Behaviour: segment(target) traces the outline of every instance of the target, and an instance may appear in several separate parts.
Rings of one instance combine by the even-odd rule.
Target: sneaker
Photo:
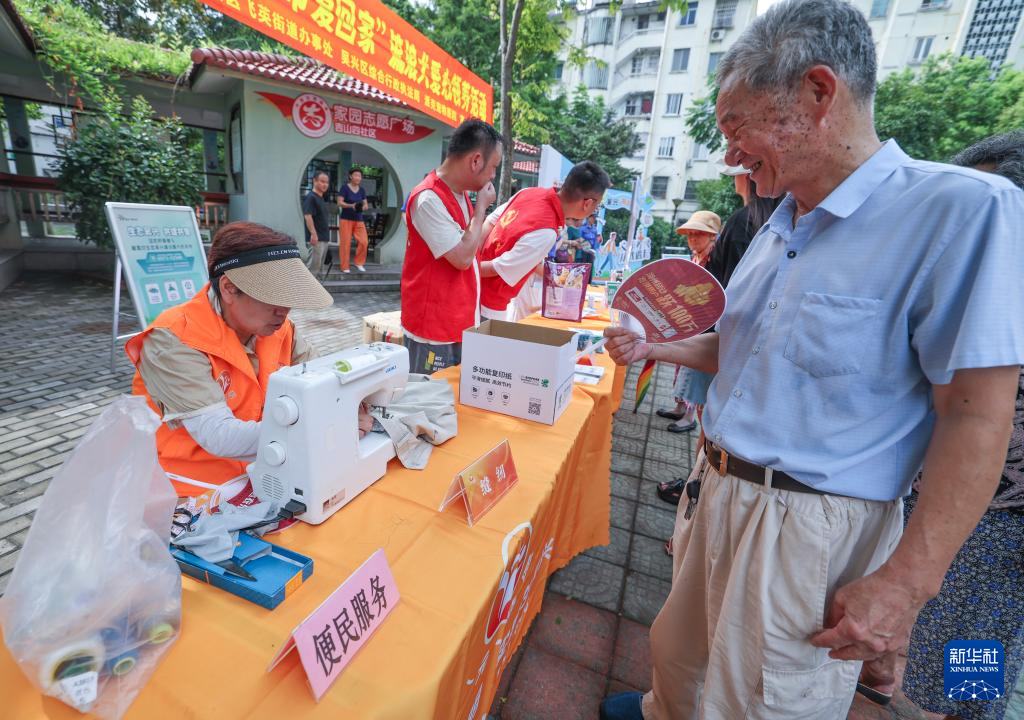
[[[350,273],[350,269],[343,269],[342,272],[344,274],[348,274]]]
[[[365,272],[365,267],[361,265],[357,265],[355,266],[358,271],[362,273]]]

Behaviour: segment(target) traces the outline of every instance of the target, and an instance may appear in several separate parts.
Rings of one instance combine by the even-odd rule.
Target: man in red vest
[[[573,166],[559,190],[552,188],[528,188],[519,192],[509,201],[490,214],[484,227],[489,232],[480,255],[481,289],[481,317],[504,320],[508,318],[507,308],[554,245],[563,226],[578,227],[602,201],[605,191],[612,185],[607,173],[594,162],[585,161]]]
[[[408,237],[402,273],[401,321],[412,372],[429,373],[461,362],[462,332],[479,324],[479,271],[476,256],[482,242],[486,209],[496,198],[492,182],[501,157],[502,143],[500,134],[487,123],[474,119],[463,122],[451,136],[444,162],[411,191],[406,207]],[[470,204],[469,191],[477,192],[475,208]]]

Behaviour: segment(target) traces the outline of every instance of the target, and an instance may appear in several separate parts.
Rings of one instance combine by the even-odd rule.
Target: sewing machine
[[[377,406],[386,406],[405,389],[409,370],[408,350],[401,346],[384,342],[358,346],[273,372],[269,379],[256,461],[247,467],[255,493],[260,499],[284,506],[291,499],[306,505],[306,511],[298,518],[312,524],[322,523],[386,473],[387,462],[395,456],[393,443],[385,433],[369,433],[359,439],[358,413],[361,402]]]

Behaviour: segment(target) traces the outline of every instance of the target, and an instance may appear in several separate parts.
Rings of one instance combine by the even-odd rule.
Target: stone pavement
[[[655,483],[689,473],[697,435],[672,435],[662,428],[669,422],[653,415],[654,408],[671,406],[672,367],[659,367],[647,399],[637,415],[630,411],[638,366],[630,370],[624,407],[617,413],[613,433],[611,540],[609,546],[588,550],[551,578],[542,611],[505,674],[491,710],[491,718],[503,720],[596,719],[598,702],[606,694],[628,689],[647,689],[650,681],[648,629],[669,590],[671,562],[661,548],[673,529],[675,509],[656,498]],[[120,348],[113,371],[109,363],[112,287],[78,278],[28,275],[0,294],[0,594],[6,585],[33,516],[50,479],[97,415],[120,394],[129,391],[132,369]],[[362,315],[399,308],[399,294],[359,292],[337,297],[334,307],[319,311],[296,311],[292,316],[299,328],[326,352],[361,342]],[[899,697],[887,711],[859,699],[849,717],[855,720],[928,717]]]

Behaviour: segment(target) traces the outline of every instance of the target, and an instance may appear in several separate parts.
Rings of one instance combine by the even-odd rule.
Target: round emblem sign
[[[295,98],[292,107],[292,114],[293,122],[301,133],[308,137],[318,138],[327,134],[330,129],[330,109],[326,102],[318,96],[313,94],[303,94]]]

